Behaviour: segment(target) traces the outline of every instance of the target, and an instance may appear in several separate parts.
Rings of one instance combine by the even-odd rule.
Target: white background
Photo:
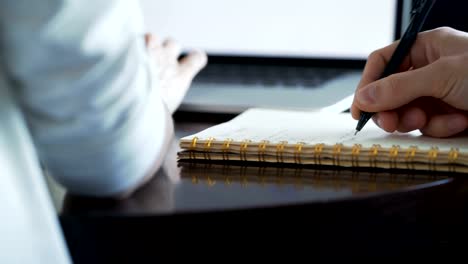
[[[339,57],[365,59],[374,50],[387,45],[393,41],[396,14],[396,0],[390,0],[239,0],[141,0],[143,8],[147,29],[162,38],[172,37],[179,41],[186,49],[199,48],[213,54],[229,54],[289,56],[300,57]]]

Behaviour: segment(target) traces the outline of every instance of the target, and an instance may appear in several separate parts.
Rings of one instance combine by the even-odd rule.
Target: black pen
[[[410,50],[416,39],[418,34],[422,28],[425,21],[429,13],[433,6],[436,1],[434,0],[421,0],[416,2],[411,12],[412,17],[409,25],[392,56],[380,78],[381,79],[386,77],[397,72],[404,59],[408,55]],[[375,113],[362,111],[356,129],[355,135],[360,131],[368,121]]]

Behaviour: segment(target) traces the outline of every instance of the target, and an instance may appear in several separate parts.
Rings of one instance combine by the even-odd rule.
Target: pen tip
[[[354,134],[355,135],[357,135],[358,131],[357,129]]]

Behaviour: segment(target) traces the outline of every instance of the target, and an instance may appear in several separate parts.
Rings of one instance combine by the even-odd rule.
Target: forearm
[[[157,84],[153,78],[153,67],[146,53],[142,29],[141,16],[135,1],[99,1],[95,2],[77,1],[64,1],[60,6],[32,1],[20,1],[6,6],[1,15],[11,14],[4,21],[6,31],[4,45],[7,68],[12,79],[16,81],[18,88],[17,93],[41,159],[57,180],[73,193],[102,196],[118,194],[138,185],[145,177],[158,167],[170,136],[172,125],[158,92]]]

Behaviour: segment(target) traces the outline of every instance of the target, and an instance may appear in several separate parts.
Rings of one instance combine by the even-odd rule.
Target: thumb
[[[358,90],[355,96],[355,106],[361,110],[369,112],[378,112],[396,109],[420,97],[427,96],[438,98],[450,104],[455,107],[462,101],[456,90],[462,90],[463,79],[462,74],[456,74],[461,69],[466,70],[466,66],[463,67],[452,58],[444,58],[426,66],[415,70],[394,74],[390,76],[374,82]],[[465,95],[468,92],[464,91]]]

